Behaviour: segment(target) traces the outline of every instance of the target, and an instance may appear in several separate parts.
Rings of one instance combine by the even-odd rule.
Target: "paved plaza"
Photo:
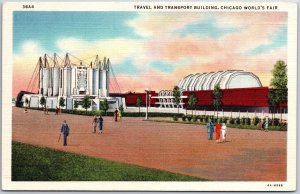
[[[266,132],[258,130],[234,129],[228,128],[228,142],[217,144],[215,140],[211,141],[207,140],[207,131],[205,126],[199,125],[168,123],[146,122],[141,118],[126,117],[119,122],[114,122],[112,117],[104,117],[104,134],[93,134],[92,123],[93,117],[67,114],[56,115],[52,112],[46,115],[41,111],[31,110],[25,114],[24,109],[13,107],[13,119],[12,138],[16,141],[49,148],[125,163],[134,164],[140,166],[164,170],[172,172],[204,178],[215,181],[286,181],[287,151],[287,132],[272,131]],[[62,142],[62,138],[58,141],[61,123],[65,118],[70,127],[70,135],[68,139],[68,146],[64,147]]]

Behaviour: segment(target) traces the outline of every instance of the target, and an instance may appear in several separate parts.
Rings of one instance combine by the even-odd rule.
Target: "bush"
[[[240,119],[240,123],[241,125],[245,125],[245,117],[243,117]]]
[[[192,119],[192,115],[188,115],[186,116],[188,121],[190,122]]]
[[[62,113],[71,114],[83,115],[90,116],[98,116],[102,115],[109,116],[114,116],[114,112],[108,112],[105,114],[103,113],[105,112],[100,110],[94,111],[76,110],[74,109],[75,110],[62,109]],[[185,114],[179,113],[164,113],[152,112],[148,112],[148,116],[151,117],[173,117],[174,115],[178,117],[179,118],[183,116]],[[125,112],[121,115],[124,117],[145,117],[146,113],[144,112],[139,113],[137,112]],[[49,112],[55,112],[55,109],[48,109]],[[36,110],[43,110],[41,109],[35,108],[31,108],[29,109]]]
[[[238,116],[235,120],[235,124],[239,124],[238,125],[241,123],[241,120]]]
[[[207,123],[210,117],[207,115],[205,115],[204,118],[204,122]]]
[[[83,115],[92,116],[97,115],[95,116],[103,115],[104,112],[102,111],[90,111],[84,112],[86,111],[82,111],[76,110],[78,111],[70,110],[63,110],[64,113],[72,114],[76,114]],[[175,116],[178,118],[182,116],[184,114],[177,114],[177,112],[174,116],[174,113],[160,113],[148,112],[148,116],[151,117],[171,117]],[[137,112],[125,112],[121,115],[124,117],[145,117],[146,115],[146,113],[144,112],[139,113]],[[114,112],[107,112],[105,116],[114,116]]]
[[[180,118],[182,118],[182,121],[186,121],[186,116],[184,115]]]
[[[273,121],[273,126],[278,126],[280,122],[280,119],[278,118],[274,118]]]
[[[260,120],[257,116],[253,118],[253,125],[255,125],[255,126],[259,124]]]
[[[233,118],[228,119],[230,120],[230,124],[234,124],[235,123],[235,119]]]
[[[242,125],[250,125],[251,123],[251,122],[250,118],[246,117],[242,117],[241,122]]]
[[[251,125],[251,119],[248,117],[247,117],[245,122],[247,126],[248,125]]]
[[[272,124],[272,119],[268,119],[268,126],[270,127]],[[266,122],[266,118],[264,118],[263,121],[264,124]]]
[[[221,116],[220,118],[218,118],[220,123],[223,123],[223,119],[224,120]]]
[[[175,115],[174,117],[173,115],[173,120],[176,121],[178,121],[178,117]]]
[[[198,118],[197,116],[192,116],[192,118],[193,122],[197,122]]]
[[[218,122],[217,121],[217,117],[213,116],[211,116],[211,121],[214,123]]]
[[[224,123],[227,124],[227,121],[230,119],[228,117],[224,117],[223,120]]]
[[[200,115],[198,116],[199,118],[200,123],[201,122],[205,122],[205,115]]]

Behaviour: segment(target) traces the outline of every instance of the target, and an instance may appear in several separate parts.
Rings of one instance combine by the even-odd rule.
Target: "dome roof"
[[[221,89],[238,88],[242,88],[261,87],[262,85],[258,77],[254,74],[250,72],[246,72],[242,70],[229,70],[225,71],[222,71],[205,73],[201,73],[191,74],[185,77],[178,83],[178,87],[183,90],[186,91],[212,90],[214,89],[215,85],[219,84]]]

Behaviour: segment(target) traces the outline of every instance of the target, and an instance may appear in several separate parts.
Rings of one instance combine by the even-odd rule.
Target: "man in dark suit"
[[[103,133],[103,119],[101,115],[98,119],[98,121],[99,133]]]
[[[66,120],[65,119],[61,127],[61,132],[64,136],[64,144],[62,145],[67,146],[67,138],[69,134],[70,129],[69,128],[67,122],[66,124]]]

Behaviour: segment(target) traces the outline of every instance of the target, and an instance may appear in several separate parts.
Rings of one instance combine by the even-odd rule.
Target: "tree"
[[[279,60],[275,63],[274,68],[272,71],[273,77],[271,80],[270,86],[271,86],[274,91],[269,97],[269,102],[273,101],[272,102],[272,103],[278,105],[278,103],[283,102],[287,102],[287,89],[288,91],[287,84],[287,66],[284,61],[280,60]],[[281,119],[282,121],[282,107],[280,107]],[[274,98],[272,99],[270,99],[270,98]]]
[[[124,108],[122,103],[119,107],[119,110],[123,116]]]
[[[218,84],[216,85],[215,86],[213,92],[213,104],[217,111],[217,120],[218,118],[218,108],[222,105],[221,100],[222,96],[222,92],[220,88],[220,85]]]
[[[90,108],[91,104],[90,96],[89,95],[85,95],[82,102],[82,106],[86,111],[87,113],[87,109]]]
[[[140,108],[142,105],[142,100],[140,96],[138,96],[136,101],[136,105],[139,109],[139,115],[140,113]]]
[[[189,96],[188,103],[189,107],[192,108],[192,116],[193,114],[193,110],[196,106],[197,102],[197,99],[195,95],[193,94]]]
[[[44,96],[42,96],[40,100],[40,105],[45,108],[46,102],[46,100]]]
[[[74,102],[74,109],[76,110],[77,109],[79,105],[78,106],[78,101],[76,99]]]
[[[173,94],[174,102],[178,109],[178,114],[179,112],[179,107],[181,100],[181,92],[178,86],[175,86],[173,90]]]
[[[106,116],[107,111],[109,108],[108,102],[106,98],[102,101],[101,101],[100,105],[100,109],[104,111]]]
[[[62,97],[60,97],[59,102],[59,107],[64,107],[65,105],[65,99]]]
[[[278,104],[279,100],[278,99],[278,95],[277,97],[276,91],[271,89],[270,91],[269,89],[268,97],[269,103],[272,108],[273,108],[272,115],[272,123],[274,119],[274,115],[275,109]],[[273,126],[273,123],[272,124]]]

